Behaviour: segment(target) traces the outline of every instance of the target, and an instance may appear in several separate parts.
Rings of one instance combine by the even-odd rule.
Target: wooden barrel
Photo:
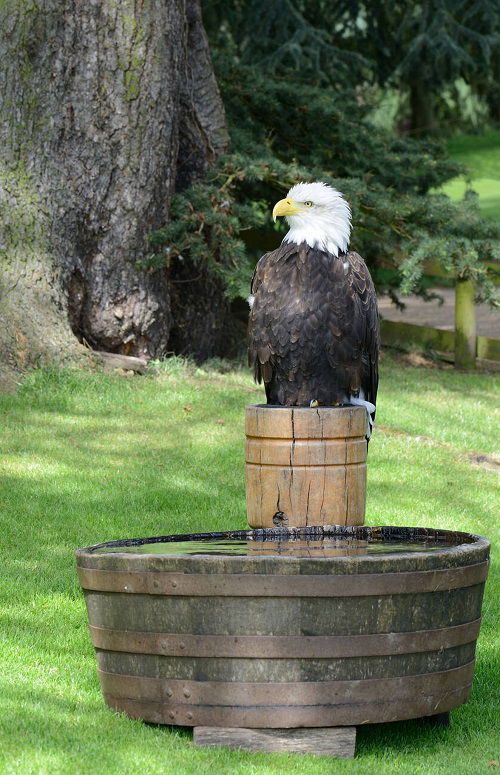
[[[246,485],[247,519],[250,527],[301,526],[334,524],[345,525],[362,525],[364,521],[366,497],[367,413],[363,407],[280,407],[264,405],[246,406],[245,428],[246,432]]]
[[[415,528],[324,528],[358,541],[389,540],[399,545],[409,538],[422,542],[420,551],[309,557],[271,555],[167,554],[147,544],[174,541],[176,537],[117,542],[77,551],[78,574],[84,591],[103,695],[108,705],[130,716],[161,724],[258,728],[322,727],[391,721],[444,713],[466,702],[470,692],[489,550],[487,539],[466,534]],[[275,531],[246,531],[250,541],[286,540]],[[429,540],[443,545],[429,548]]]

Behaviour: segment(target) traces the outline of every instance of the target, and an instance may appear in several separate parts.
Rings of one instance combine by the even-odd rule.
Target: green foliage
[[[377,80],[384,86],[392,77],[408,83],[417,78],[421,78],[437,87],[458,77],[464,77],[468,82],[487,70],[493,53],[500,43],[498,35],[498,4],[496,0],[419,0],[413,3],[391,2],[384,0],[371,0],[367,2],[351,2],[344,0],[330,5],[336,6],[335,10],[328,11],[328,3],[319,1],[325,14],[333,12],[340,25],[343,35],[350,41],[357,40],[370,62]],[[339,17],[339,5],[343,12]],[[306,8],[310,5],[304,2]]]
[[[401,46],[396,72],[406,81],[424,73],[427,81],[432,82],[437,86],[450,81],[456,77],[473,78],[476,73],[487,70],[493,49],[499,45],[498,30],[494,30],[498,21],[498,4],[489,0],[424,0],[417,4],[418,11],[407,5],[401,17],[397,38]]]
[[[337,87],[350,87],[367,72],[368,62],[360,52],[347,50],[338,34],[331,34],[340,17],[335,11],[336,2],[321,8],[319,18],[309,18],[305,13],[304,3],[296,0],[275,0],[268,2],[261,0],[218,0],[204,3],[204,19],[215,50],[230,50],[243,66],[256,66],[267,73],[282,77],[301,78],[311,85],[333,85]]]
[[[299,180],[311,181],[319,178],[343,191],[352,207],[355,226],[351,247],[365,257],[374,272],[375,281],[384,284],[384,276],[377,268],[399,268],[403,293],[421,289],[424,264],[430,257],[455,277],[472,277],[478,281],[480,298],[494,301],[495,289],[490,278],[490,269],[485,262],[499,260],[500,224],[481,218],[476,197],[471,191],[463,201],[456,204],[441,194],[430,195],[402,194],[370,179],[352,178],[337,179],[314,168],[309,170],[268,157],[252,160],[244,155],[233,154],[222,161],[206,182],[192,187],[174,197],[171,222],[151,236],[151,240],[158,250],[149,260],[150,265],[161,266],[189,255],[194,262],[206,262],[211,270],[224,279],[227,295],[231,298],[247,296],[254,265],[261,253],[247,248],[243,238],[246,229],[271,229],[270,212],[274,201]],[[278,245],[279,237],[276,232],[273,244]]]
[[[444,131],[451,126],[464,128],[476,121],[499,120],[500,28],[500,7],[497,0],[419,0],[409,3],[380,0],[337,0],[333,4],[327,0],[295,0],[307,20],[313,24],[318,19],[335,31],[341,47],[350,51],[362,51],[366,62],[365,80],[383,87],[397,87],[402,96],[400,118],[406,118],[410,112],[412,130],[426,131],[424,118],[428,110],[438,118]],[[422,91],[419,105],[407,98],[414,87]]]
[[[473,276],[478,280],[482,297],[492,299],[493,289],[484,262],[496,260],[500,226],[481,220],[473,196],[456,205],[442,195],[429,195],[429,191],[464,172],[464,168],[448,156],[444,145],[436,141],[396,137],[372,125],[368,119],[372,106],[355,84],[367,62],[358,57],[351,60],[338,46],[348,46],[340,34],[336,47],[326,27],[318,38],[319,21],[346,25],[347,11],[318,2],[315,25],[308,5],[287,0],[265,5],[257,0],[235,3],[209,3],[204,11],[212,45],[214,64],[226,111],[234,152],[222,159],[205,180],[173,196],[169,223],[152,235],[153,253],[146,263],[161,267],[186,258],[207,265],[212,273],[223,279],[228,298],[246,298],[255,263],[265,250],[279,245],[279,227],[271,225],[272,204],[299,180],[323,180],[343,192],[352,206],[354,228],[351,246],[366,259],[377,283],[386,284],[385,270],[399,268],[403,292],[424,291],[422,276],[424,261],[432,257],[454,276]],[[259,35],[253,32],[259,18]],[[313,43],[316,47],[316,61],[312,56]],[[326,65],[327,51],[331,70]]]
[[[234,156],[223,160],[205,183],[198,183],[173,197],[169,223],[152,234],[150,239],[152,246],[165,246],[162,250],[150,256],[146,263],[153,266],[169,266],[173,260],[183,260],[186,255],[195,263],[205,262],[212,273],[224,280],[228,298],[247,297],[249,281],[253,271],[253,264],[240,235],[244,229],[257,228],[265,224],[267,207],[264,201],[245,199],[240,189],[242,184],[248,180],[264,180],[266,173],[265,165],[253,164]]]
[[[410,293],[421,278],[425,261],[431,256],[445,272],[457,278],[476,280],[478,287],[478,300],[487,300],[494,304],[498,304],[496,289],[492,281],[491,269],[484,261],[500,261],[499,226],[480,217],[477,193],[469,190],[462,201],[454,204],[447,197],[435,195],[430,199],[432,208],[423,213],[419,226],[413,233],[413,244],[399,268],[402,278],[401,291]]]
[[[300,78],[283,78],[252,65],[242,65],[235,57],[215,53],[214,63],[224,101],[234,146],[242,152],[255,151],[260,155],[267,153],[287,163],[297,162],[307,167],[317,167],[335,177],[358,177],[375,180],[390,188],[402,191],[414,190],[422,193],[456,175],[461,171],[459,165],[447,156],[443,145],[435,141],[418,141],[411,139],[394,137],[380,130],[376,130],[365,120],[371,106],[358,100],[354,90],[342,90],[329,86],[315,87]]]
[[[500,222],[500,131],[490,131],[479,136],[475,135],[461,135],[451,138],[447,144],[450,155],[465,166],[467,170],[466,175],[458,177],[445,184],[441,191],[455,201],[462,199],[466,191],[471,188],[478,193],[480,200],[480,209],[483,216]]]
[[[427,99],[447,121],[463,120],[460,99],[443,99],[443,87],[453,91],[459,78],[484,100],[484,106],[497,121],[499,114],[497,105],[500,58],[500,16],[498,0],[420,0],[411,3],[383,0],[280,0],[270,3],[265,0],[218,0],[205,3],[204,14],[215,48],[219,49],[231,43],[241,64],[255,66],[280,77],[307,80],[308,84],[355,89],[362,95],[368,84],[378,84],[384,88],[395,86],[405,95],[412,84],[424,85]]]

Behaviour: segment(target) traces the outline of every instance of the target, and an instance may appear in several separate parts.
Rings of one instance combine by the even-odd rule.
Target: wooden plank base
[[[199,726],[193,728],[193,743],[199,747],[227,747],[241,750],[267,752],[308,753],[319,756],[332,756],[346,758],[353,758],[355,749],[356,733],[356,726],[312,728],[274,729],[257,729]]]

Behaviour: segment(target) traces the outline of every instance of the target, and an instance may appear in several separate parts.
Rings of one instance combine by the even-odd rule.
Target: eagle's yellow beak
[[[275,223],[278,216],[296,215],[300,213],[301,211],[297,206],[295,202],[290,198],[286,198],[277,202],[273,209],[272,216]]]

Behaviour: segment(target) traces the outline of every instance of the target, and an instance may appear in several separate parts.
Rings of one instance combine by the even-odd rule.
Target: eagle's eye
[[[314,204],[310,201],[305,201],[304,204],[306,207],[312,207],[313,205]]]

